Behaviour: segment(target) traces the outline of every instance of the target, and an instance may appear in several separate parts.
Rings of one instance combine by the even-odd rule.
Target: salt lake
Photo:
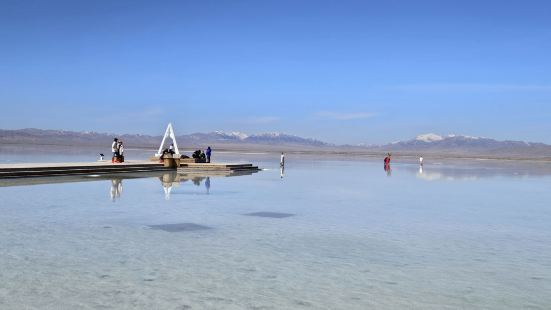
[[[0,309],[547,309],[551,307],[551,169],[548,164],[504,163],[481,161],[440,161],[427,158],[423,168],[413,162],[395,160],[390,171],[384,171],[382,160],[288,155],[285,171],[279,170],[278,154],[215,154],[214,160],[252,162],[265,169],[257,173],[237,176],[203,175],[186,176],[173,173],[153,173],[131,176],[90,176],[52,179],[33,185],[15,182],[0,189]],[[54,150],[20,156],[4,149],[0,154],[0,162],[76,158],[80,161],[97,159],[83,153],[58,153]]]

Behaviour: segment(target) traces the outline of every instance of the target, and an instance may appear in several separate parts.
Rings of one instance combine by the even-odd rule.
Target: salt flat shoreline
[[[289,154],[310,156],[350,158],[367,158],[374,159],[383,158],[387,152],[391,152],[395,161],[401,159],[417,161],[420,156],[424,157],[427,160],[462,160],[485,161],[526,162],[551,163],[551,156],[547,157],[507,156],[476,154],[462,154],[446,152],[401,152],[390,150],[372,151],[368,150],[364,151],[353,148],[344,147],[326,148],[305,147],[299,146],[294,149],[288,145],[281,146],[269,145],[252,145],[250,148],[237,146],[233,147],[223,143],[221,146],[211,145],[216,153],[223,154],[259,155],[278,154],[282,152]],[[110,145],[81,145],[59,144],[33,143],[34,144],[4,143],[0,145],[0,151],[4,148],[26,148],[36,150],[40,150],[45,148],[93,149],[97,152],[102,152],[109,154],[107,150]],[[156,152],[157,147],[149,146],[127,146],[125,150],[130,151],[135,150]],[[202,146],[184,147],[180,147],[180,153],[191,153],[195,150],[204,148]]]

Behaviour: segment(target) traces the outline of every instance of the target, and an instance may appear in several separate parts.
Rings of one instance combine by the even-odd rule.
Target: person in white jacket
[[[117,156],[118,150],[118,138],[114,138],[114,140],[112,144],[112,162],[114,163]]]

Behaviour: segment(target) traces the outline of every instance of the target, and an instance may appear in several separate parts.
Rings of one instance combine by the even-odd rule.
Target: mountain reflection
[[[476,180],[484,178],[500,177],[515,178],[530,177],[547,176],[551,175],[551,164],[543,163],[520,163],[516,162],[510,163],[506,162],[482,163],[464,162],[466,163],[458,163],[442,165],[437,164],[420,166],[418,165],[409,165],[401,167],[408,172],[415,175],[417,178],[428,181],[447,180],[451,181],[456,180]]]

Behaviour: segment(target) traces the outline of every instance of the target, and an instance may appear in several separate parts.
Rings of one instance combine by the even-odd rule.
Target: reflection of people
[[[202,181],[203,181],[204,177],[195,176],[197,177],[193,177],[191,180],[195,186],[200,186]]]
[[[120,198],[122,191],[122,180],[120,179],[112,179],[111,182],[111,188],[110,193],[111,199],[114,203],[118,198]]]
[[[280,178],[282,179],[284,176],[284,169],[285,169],[283,165],[281,165],[280,168]]]
[[[212,150],[210,146],[208,146],[205,153],[206,157],[206,163],[210,163],[210,161]]]
[[[206,193],[209,194],[210,192],[210,185],[211,187],[210,181],[210,177],[206,177],[205,183]]]
[[[385,164],[384,167],[385,172],[386,170],[387,176],[389,176],[390,178],[392,171],[390,165],[391,164]]]

